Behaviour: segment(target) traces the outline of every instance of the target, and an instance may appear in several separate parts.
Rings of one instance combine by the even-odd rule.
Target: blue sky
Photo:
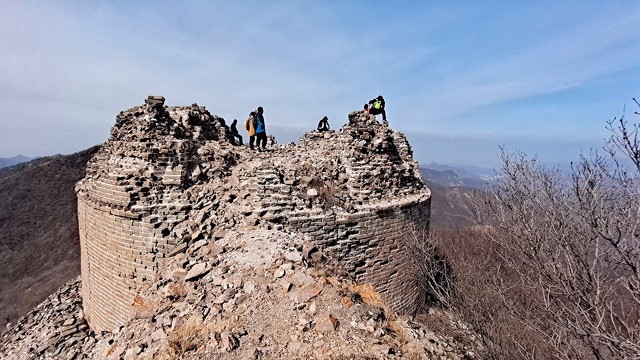
[[[439,162],[486,165],[496,165],[498,145],[539,155],[545,161],[566,161],[577,158],[581,150],[603,145],[605,121],[621,114],[626,103],[629,113],[637,108],[630,98],[640,96],[640,5],[635,1],[387,1],[72,1],[0,1],[0,108],[0,158],[21,154],[33,156],[75,152],[107,140],[117,112],[142,103],[147,95],[165,95],[168,105],[200,104],[228,120],[245,118],[251,108],[263,105],[268,128],[281,142],[295,140],[326,114],[335,129],[347,122],[347,114],[379,94],[385,95],[390,126],[407,134],[420,163]]]

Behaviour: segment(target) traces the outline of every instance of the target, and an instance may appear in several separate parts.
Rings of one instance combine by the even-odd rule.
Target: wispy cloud
[[[596,15],[582,21],[571,28],[559,27],[545,37],[537,39],[537,43],[525,48],[514,48],[512,52],[470,65],[464,70],[456,69],[456,73],[445,74],[447,81],[436,89],[423,89],[424,103],[429,109],[432,117],[442,121],[446,121],[463,114],[472,115],[475,109],[523,98],[562,91],[580,86],[595,79],[625,71],[638,66],[640,59],[640,28],[634,25],[640,23],[640,11],[636,10],[619,17],[609,18]]]
[[[39,2],[26,0],[4,4],[0,30],[0,106],[5,110],[0,120],[0,155],[21,152],[30,155],[75,151],[105,140],[117,111],[141,103],[148,94],[164,95],[172,106],[199,102],[225,118],[242,118],[254,107],[264,105],[268,123],[275,127],[313,128],[320,117],[328,115],[334,128],[345,122],[347,114],[378,94],[386,95],[391,124],[402,131],[419,131],[445,135],[537,134],[536,130],[512,120],[513,111],[532,111],[531,99],[554,93],[586,93],[590,84],[631,70],[640,74],[640,10],[618,4],[582,4],[574,9],[569,5],[528,5],[491,2],[472,4],[408,2],[391,3],[298,1],[184,2],[178,5],[170,2]],[[567,129],[546,126],[545,137],[552,128],[559,132]],[[520,108],[505,106],[516,102],[525,102]],[[541,104],[548,115],[552,105]],[[556,104],[567,107],[585,104]]]

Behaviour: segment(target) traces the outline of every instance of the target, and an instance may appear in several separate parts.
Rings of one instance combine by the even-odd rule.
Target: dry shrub
[[[481,225],[470,229],[436,232],[429,238],[449,263],[455,275],[454,290],[449,307],[457,316],[469,324],[482,342],[479,358],[511,359],[640,359],[640,215],[640,124],[628,124],[623,118],[607,122],[612,134],[604,149],[606,157],[595,151],[575,162],[569,175],[548,167],[522,153],[502,153],[502,169],[495,186],[489,193],[478,194],[476,213]]]
[[[474,347],[475,345],[471,338],[472,334],[455,318],[451,312],[438,309],[430,309],[429,313],[420,314],[414,319],[421,324],[434,333],[454,340],[457,344],[461,344],[470,347]]]
[[[408,227],[401,239],[406,252],[410,254],[408,266],[412,268],[416,283],[426,293],[426,300],[427,304],[449,307],[455,292],[455,278],[453,270],[446,256],[442,250],[443,244],[431,234],[425,226],[420,226],[418,222],[412,222],[410,227]]]
[[[513,316],[514,313],[527,313],[526,301],[534,298],[533,289],[521,286],[513,272],[507,269],[499,255],[500,247],[488,237],[486,232],[467,228],[434,232],[431,238],[447,259],[455,273],[455,295],[450,299],[448,311],[464,321],[479,338],[481,344],[474,344],[470,338],[468,330],[435,308],[431,315],[418,318],[427,326],[434,331],[475,348],[481,358],[502,358],[507,359],[530,358],[522,347],[536,347],[541,354],[550,354],[551,350],[541,338],[541,334],[533,330],[518,318]],[[522,304],[518,311],[514,309],[515,304]]]
[[[176,329],[167,336],[168,346],[163,353],[172,358],[179,358],[184,356],[186,352],[196,351],[205,344],[209,338],[209,331],[199,316],[193,315],[187,319],[184,323],[176,327]]]
[[[314,189],[318,192],[317,201],[322,208],[326,210],[331,208],[335,206],[341,206],[342,202],[340,201],[339,196],[340,191],[336,183],[332,180],[326,180],[324,181],[318,178],[313,178],[309,184],[309,187]]]

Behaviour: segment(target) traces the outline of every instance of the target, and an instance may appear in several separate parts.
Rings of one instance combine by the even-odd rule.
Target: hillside
[[[496,173],[496,169],[469,165],[447,164],[430,163],[420,168],[424,177],[428,180],[443,186],[462,186],[480,189],[486,189],[495,182]]]
[[[0,327],[3,328],[7,321],[14,322],[21,316],[25,314],[63,284],[80,273],[76,202],[74,184],[84,176],[87,161],[96,153],[99,147],[94,147],[72,155],[46,157],[0,170],[0,264]]]

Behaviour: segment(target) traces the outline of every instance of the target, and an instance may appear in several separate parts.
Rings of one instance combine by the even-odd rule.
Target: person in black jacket
[[[243,144],[243,140],[237,129],[237,119],[234,119],[230,127],[233,139],[232,139],[234,144],[238,145],[242,145]],[[239,143],[240,144],[236,144],[236,139],[238,139]]]
[[[325,115],[319,122],[317,126],[317,130],[321,132],[330,130],[330,128],[327,115],[326,117]]]
[[[385,103],[384,99],[381,94],[378,97],[369,101],[369,113],[374,115],[381,114],[382,114],[383,118],[383,122],[388,124],[386,117],[385,107]]]

